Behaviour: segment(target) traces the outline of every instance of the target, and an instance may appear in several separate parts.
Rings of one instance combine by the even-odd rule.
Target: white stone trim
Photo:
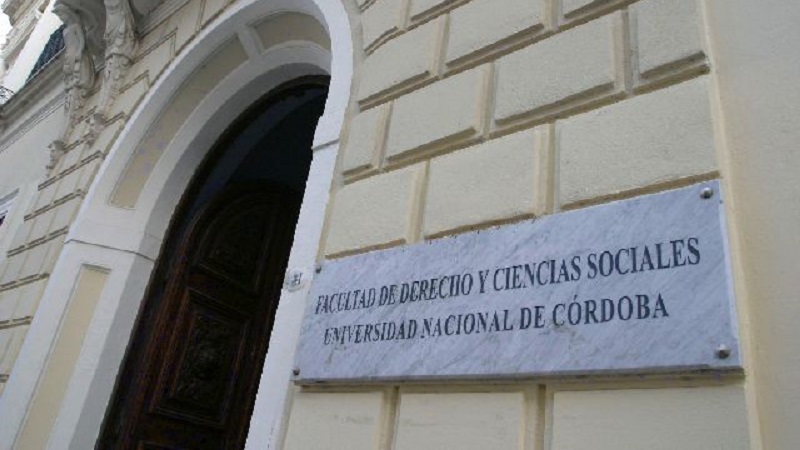
[[[298,222],[293,246],[288,264],[288,270],[300,270],[304,280],[302,288],[295,291],[283,290],[276,314],[268,351],[262,375],[245,450],[276,449],[282,441],[284,429],[282,420],[287,412],[286,403],[300,330],[309,288],[309,282],[315,273],[314,269],[328,197],[338,150],[338,142],[315,150]]]
[[[22,429],[67,306],[66,301],[82,264],[108,268],[109,277],[94,314],[48,444],[49,449],[85,449],[94,447],[141,301],[173,211],[197,166],[220,133],[256,99],[280,84],[300,76],[326,73],[332,75],[325,111],[315,132],[313,162],[289,263],[291,267],[303,268],[309,273],[314,264],[338,145],[338,138],[349,98],[353,63],[351,33],[347,13],[338,0],[245,0],[234,4],[195,38],[193,45],[176,58],[140,104],[104,162],[80,209],[40,303],[48,307],[38,310],[0,402],[0,448],[13,448]],[[179,87],[219,45],[236,36],[241,27],[250,25],[277,11],[301,12],[316,17],[331,34],[332,53],[313,44],[294,42],[254,56],[220,82],[190,115],[158,161],[135,208],[125,209],[110,205],[111,194],[122,176],[132,153]],[[248,449],[274,448],[280,441],[292,364],[305,302],[305,289],[282,294],[254,411]]]

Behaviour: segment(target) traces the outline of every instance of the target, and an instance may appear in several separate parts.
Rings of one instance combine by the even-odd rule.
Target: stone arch
[[[197,35],[191,44],[174,60],[141,101],[116,140],[99,171],[77,215],[41,301],[48,306],[38,312],[19,358],[4,397],[6,438],[0,438],[0,447],[7,442],[12,446],[24,429],[26,417],[32,406],[49,357],[70,306],[69,299],[83,272],[90,269],[105,275],[74,369],[68,374],[69,382],[50,434],[50,448],[84,449],[94,446],[140,304],[173,211],[194,172],[219,135],[256,99],[288,80],[310,75],[330,75],[330,85],[325,111],[318,124],[313,143],[314,158],[297,229],[297,235],[288,266],[304,273],[310,272],[316,258],[324,212],[337,152],[339,136],[350,95],[353,61],[351,29],[345,7],[337,0],[246,0],[235,3]],[[260,424],[251,428],[247,448],[269,448],[280,442],[292,360],[302,314],[306,288],[282,293],[252,420]],[[283,19],[306,24],[308,33],[290,34],[288,40],[269,41],[258,35],[260,24],[280,25]],[[166,134],[152,140],[154,131],[164,130],[165,118],[178,120]],[[182,113],[169,110],[178,100],[195,102]],[[191,98],[201,84],[205,89],[199,98]]]

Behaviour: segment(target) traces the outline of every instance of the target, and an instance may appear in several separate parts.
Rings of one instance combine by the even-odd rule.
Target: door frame
[[[281,188],[276,184],[264,181],[250,181],[220,188],[204,205],[196,204],[197,199],[205,195],[203,191],[209,183],[214,184],[213,171],[230,153],[231,145],[253,121],[299,88],[328,89],[329,76],[307,76],[293,79],[273,89],[262,98],[255,101],[238,117],[229,126],[211,147],[192,177],[176,208],[164,237],[164,244],[158,257],[154,262],[154,268],[134,325],[129,344],[120,369],[117,385],[110,401],[98,440],[102,439],[113,410],[122,407],[114,403],[124,399],[119,397],[121,386],[132,380],[131,376],[137,372],[135,366],[152,361],[146,355],[150,351],[141,346],[135,350],[137,343],[133,340],[142,338],[159,329],[151,327],[143,336],[140,327],[147,327],[144,317],[157,318],[161,313],[148,308],[161,308],[158,297],[168,298],[174,295],[179,284],[174,284],[173,276],[180,277],[190,264],[184,257],[188,257],[192,251],[189,247],[199,244],[199,236],[193,231],[199,220],[207,224],[214,213],[235,197],[235,193],[249,192],[267,189],[277,193]],[[270,329],[274,328],[275,312],[278,302],[276,298],[274,309],[269,315]],[[296,193],[289,194],[290,188],[284,188],[284,195],[291,195],[295,203],[303,199]],[[297,223],[295,219],[293,231],[289,239],[293,238]]]
[[[213,142],[251,103],[282,83],[308,75],[329,75],[331,79],[325,111],[318,124],[312,146],[313,160],[296,230],[288,266],[291,271],[303,274],[304,282],[296,289],[282,291],[258,392],[246,449],[272,449],[281,443],[291,391],[291,371],[308,289],[308,285],[319,252],[320,238],[339,145],[339,136],[350,96],[353,60],[352,34],[347,12],[340,0],[243,0],[230,6],[208,26],[180,53],[145,96],[111,147],[73,223],[41,299],[42,305],[32,322],[0,404],[0,448],[13,448],[23,429],[70,303],[81,272],[87,268],[107,274],[72,372],[65,374],[69,381],[52,429],[36,430],[50,435],[48,448],[85,450],[96,443],[130,335],[172,213],[192,176]],[[222,78],[185,121],[158,159],[134,208],[111,205],[114,189],[126,175],[127,162],[184,81],[197,71],[221,45],[238,38],[247,52],[247,60]],[[253,26],[269,16],[288,11],[314,16],[330,34],[331,50],[312,42],[294,41],[261,52],[252,48]]]

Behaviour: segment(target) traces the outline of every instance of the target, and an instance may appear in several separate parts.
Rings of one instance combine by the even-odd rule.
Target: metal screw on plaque
[[[300,374],[300,369],[297,367],[295,367],[294,369],[293,367],[292,374],[295,376],[299,376]]]
[[[716,354],[719,359],[727,359],[731,354],[731,349],[725,345],[721,345],[716,349]]]
[[[714,193],[713,189],[709,187],[708,187],[701,189],[701,193],[700,195],[702,199],[708,199],[712,197]]]

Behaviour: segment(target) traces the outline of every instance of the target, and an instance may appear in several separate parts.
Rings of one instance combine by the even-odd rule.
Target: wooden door
[[[278,187],[262,186],[229,189],[220,194],[190,222],[181,244],[171,257],[162,256],[162,278],[150,290],[117,389],[98,449],[231,449],[243,447],[272,327],[301,199],[298,194]]]

